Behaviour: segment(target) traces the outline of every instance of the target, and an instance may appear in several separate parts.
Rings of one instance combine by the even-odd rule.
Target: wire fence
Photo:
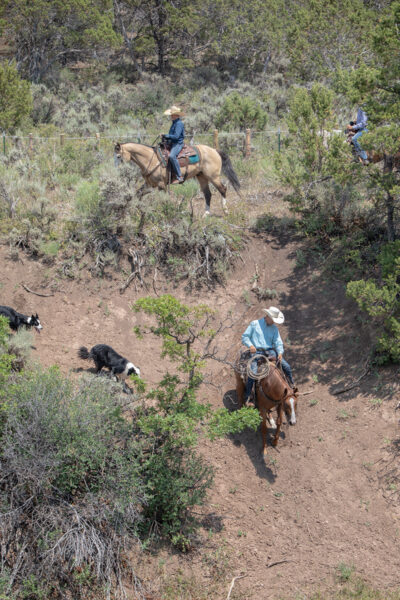
[[[71,143],[98,150],[110,155],[113,153],[115,142],[135,142],[153,145],[160,141],[160,136],[156,133],[150,133],[138,130],[133,132],[127,132],[110,135],[98,132],[94,134],[84,136],[68,135],[62,133],[52,136],[38,136],[33,134],[13,136],[3,132],[2,137],[2,153],[6,155],[14,148],[23,150],[33,157],[35,153],[44,148],[53,153]],[[279,128],[274,130],[256,131],[249,129],[237,132],[226,132],[217,130],[201,133],[189,133],[186,137],[186,142],[192,145],[203,144],[217,148],[242,153],[246,156],[256,154],[266,148],[280,152],[283,147],[283,141],[288,137],[288,131]]]

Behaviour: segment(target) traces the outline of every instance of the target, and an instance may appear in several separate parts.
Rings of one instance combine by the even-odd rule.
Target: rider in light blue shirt
[[[247,346],[256,359],[260,355],[271,356],[275,356],[281,363],[283,371],[291,385],[294,386],[291,368],[289,364],[283,357],[284,350],[283,343],[276,325],[284,322],[284,314],[277,308],[272,306],[267,309],[263,309],[266,314],[263,318],[251,322],[242,336],[242,343]],[[245,393],[245,402],[249,400],[255,380],[248,376]],[[257,360],[253,360],[251,370],[257,374]]]
[[[170,152],[169,159],[176,174],[177,178],[176,183],[183,183],[184,180],[181,174],[180,166],[177,157],[183,146],[185,134],[184,125],[179,117],[183,114],[180,108],[176,106],[173,106],[164,112],[164,115],[170,116],[172,120],[172,124],[170,128],[169,133],[163,136],[170,144]]]

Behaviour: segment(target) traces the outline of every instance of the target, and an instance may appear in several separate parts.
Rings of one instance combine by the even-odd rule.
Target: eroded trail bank
[[[300,391],[313,393],[300,397],[298,425],[289,430],[285,425],[278,449],[269,448],[265,461],[260,456],[261,442],[260,433],[247,432],[213,443],[204,441],[201,451],[216,468],[215,484],[209,495],[209,502],[201,511],[203,522],[203,545],[183,558],[161,551],[165,564],[162,575],[156,566],[161,557],[156,557],[147,576],[149,586],[155,590],[166,575],[172,579],[180,572],[198,582],[198,598],[205,597],[210,571],[204,568],[205,558],[223,547],[228,567],[219,571],[221,590],[225,589],[234,575],[246,574],[235,585],[235,598],[295,598],[296,594],[331,588],[339,565],[351,567],[374,587],[388,590],[400,584],[398,549],[400,538],[399,506],[393,473],[398,457],[393,441],[398,437],[397,418],[394,410],[399,398],[399,370],[394,368],[374,371],[349,392],[335,396],[334,391],[354,381],[361,375],[368,350],[368,337],[360,323],[353,303],[346,298],[341,283],[322,281],[318,273],[296,264],[299,240],[249,235],[248,243],[236,268],[225,286],[189,295],[179,288],[172,292],[187,303],[206,302],[217,310],[221,319],[234,314],[234,326],[218,338],[218,351],[234,356],[240,345],[240,337],[250,320],[261,317],[261,307],[275,304],[285,312],[286,322],[280,329]],[[75,355],[81,344],[109,343],[140,366],[144,378],[152,384],[160,379],[165,363],[153,359],[158,350],[153,338],[147,337],[139,342],[131,331],[138,317],[129,308],[138,295],[132,287],[122,296],[118,290],[120,282],[90,279],[78,283],[66,281],[54,296],[39,299],[19,286],[20,282],[37,291],[46,278],[45,268],[37,262],[10,262],[2,250],[2,302],[24,312],[38,311],[44,327],[42,335],[35,338],[34,356],[45,366],[57,364],[66,372],[84,368]],[[204,386],[202,396],[215,407],[235,408],[234,379],[229,368],[211,360],[206,368],[213,385]],[[252,288],[257,265],[257,286],[276,291],[278,297],[259,301]],[[158,293],[169,289],[160,282]]]

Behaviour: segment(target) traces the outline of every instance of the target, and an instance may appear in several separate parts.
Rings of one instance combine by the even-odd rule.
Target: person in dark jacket
[[[171,117],[172,123],[168,134],[163,136],[170,145],[170,154],[169,158],[178,179],[173,183],[183,183],[184,180],[181,174],[180,166],[177,157],[183,146],[185,133],[184,130],[184,124],[180,118],[184,112],[178,107],[174,105],[164,112],[164,115]]]

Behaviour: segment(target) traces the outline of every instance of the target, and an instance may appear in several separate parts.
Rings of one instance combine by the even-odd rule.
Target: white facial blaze
[[[289,400],[291,407],[291,413],[290,422],[292,425],[296,424],[296,416],[294,406],[294,399],[292,396]]]

